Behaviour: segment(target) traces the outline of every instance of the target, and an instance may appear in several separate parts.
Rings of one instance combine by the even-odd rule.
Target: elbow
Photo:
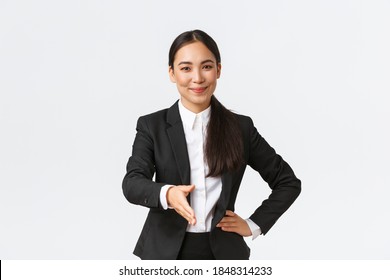
[[[301,184],[301,180],[300,180],[297,178],[295,182],[294,186],[293,190],[294,188],[293,194],[294,192],[294,198],[295,196],[294,201],[301,193],[302,189]]]
[[[135,198],[132,191],[132,182],[130,178],[126,175],[123,180],[122,183],[122,188],[123,194],[127,200],[129,202],[134,204],[135,202]]]

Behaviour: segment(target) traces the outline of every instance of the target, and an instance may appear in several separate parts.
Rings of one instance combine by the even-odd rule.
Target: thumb
[[[188,186],[189,188],[188,192],[191,192],[195,189],[195,185],[190,185]]]
[[[235,213],[233,211],[229,210],[227,210],[225,214],[227,215],[225,216],[230,216],[231,217],[235,216]]]
[[[195,185],[183,185],[181,189],[183,189],[181,190],[187,193],[190,193],[191,192],[195,189]]]

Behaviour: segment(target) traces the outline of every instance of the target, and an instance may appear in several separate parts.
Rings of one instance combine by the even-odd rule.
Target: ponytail
[[[207,130],[207,136],[205,150],[205,157],[209,167],[209,172],[206,177],[215,177],[220,176],[225,172],[230,172],[237,171],[244,162],[243,155],[243,146],[242,133],[236,116],[222,105],[213,94],[211,98],[211,109],[210,118]]]

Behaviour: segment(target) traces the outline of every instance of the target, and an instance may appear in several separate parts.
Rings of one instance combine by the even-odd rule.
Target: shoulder
[[[157,123],[161,124],[163,122],[169,122],[171,123],[180,120],[178,106],[178,101],[176,101],[170,108],[166,108],[146,115],[141,116],[138,121],[150,123]]]
[[[139,117],[137,123],[137,130],[152,131],[156,131],[156,129],[165,127],[166,125],[166,118],[168,110],[169,109],[163,109],[158,111],[144,115]]]
[[[239,123],[241,127],[245,129],[246,128],[252,128],[254,125],[252,120],[251,117],[244,115],[238,114],[234,112],[232,112],[234,116],[235,116]]]
[[[155,112],[144,115],[139,117],[139,120],[142,120],[147,122],[152,121],[161,120],[159,119],[165,120],[167,115],[168,109],[169,108],[167,108]]]
[[[154,131],[156,132],[164,130],[171,126],[172,124],[176,124],[177,122],[181,121],[178,108],[178,101],[176,101],[170,108],[166,108],[149,114],[144,115],[139,118],[137,122],[137,128],[144,128],[150,131]]]

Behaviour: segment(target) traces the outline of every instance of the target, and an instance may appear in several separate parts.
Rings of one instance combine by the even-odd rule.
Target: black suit
[[[139,239],[133,253],[143,259],[176,259],[182,244],[188,222],[172,209],[164,210],[160,204],[159,197],[161,187],[168,184],[177,185],[190,185],[190,168],[184,131],[178,108],[178,101],[171,108],[162,110],[139,118],[137,125],[137,132],[133,147],[133,152],[127,164],[127,173],[123,181],[123,192],[129,202],[151,208]],[[249,218],[259,226],[263,234],[267,233],[280,216],[284,213],[299,195],[301,188],[300,180],[296,178],[291,168],[258,133],[249,117],[237,115],[242,131],[243,138],[245,163],[259,172],[262,177],[270,186],[272,193]],[[224,232],[220,228],[216,228],[216,224],[223,218],[226,210],[235,211],[234,206],[237,194],[246,166],[235,172],[223,174],[221,178],[222,182],[222,191],[215,210],[210,237],[211,248],[216,259],[248,259],[250,250],[241,236],[235,233]],[[155,182],[151,180],[155,174]]]

